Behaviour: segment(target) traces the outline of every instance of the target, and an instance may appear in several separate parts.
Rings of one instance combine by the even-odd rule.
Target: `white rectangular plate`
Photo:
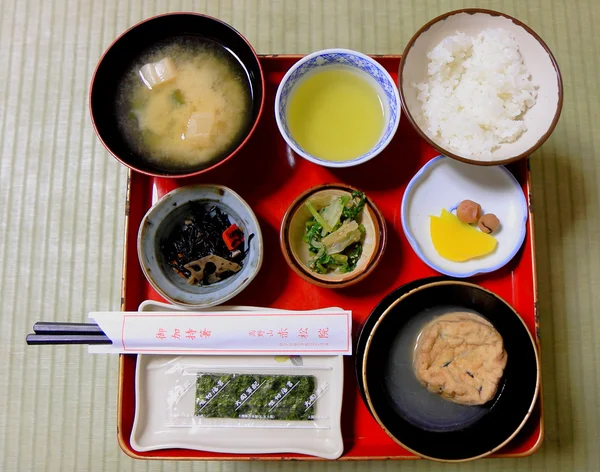
[[[310,356],[289,358],[270,356],[187,356],[138,355],[136,370],[136,408],[131,440],[132,448],[139,452],[171,448],[178,448],[238,454],[299,453],[331,459],[337,459],[343,452],[343,443],[340,424],[343,388],[343,356]],[[260,370],[265,369],[266,373],[282,373],[288,375],[314,374],[319,385],[326,378],[329,385],[326,393],[317,403],[317,415],[328,419],[311,422],[288,422],[269,420],[256,420],[250,428],[231,425],[218,427],[207,420],[202,425],[174,426],[168,403],[169,396],[177,386],[182,384],[183,376],[172,373],[175,364],[192,372],[197,371]],[[166,305],[147,302],[140,306],[141,311],[166,310]],[[189,406],[182,403],[181,407],[193,412],[193,392],[184,397],[183,402],[192,402]]]

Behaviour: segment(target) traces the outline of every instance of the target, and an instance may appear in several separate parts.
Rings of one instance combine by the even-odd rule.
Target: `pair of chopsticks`
[[[97,324],[93,323],[44,322],[36,322],[33,327],[34,334],[27,334],[26,341],[28,345],[47,345],[70,344],[112,344],[112,341],[108,338]]]

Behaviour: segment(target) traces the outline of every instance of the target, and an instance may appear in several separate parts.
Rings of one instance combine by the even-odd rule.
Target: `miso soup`
[[[128,145],[138,154],[155,167],[167,170],[206,167],[226,156],[243,138],[251,121],[252,97],[249,79],[245,68],[235,56],[218,43],[200,37],[186,36],[161,42],[140,55],[120,83],[116,107],[119,127]]]

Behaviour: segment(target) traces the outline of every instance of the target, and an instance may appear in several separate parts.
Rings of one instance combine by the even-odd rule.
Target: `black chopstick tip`
[[[107,336],[94,334],[95,335],[81,334],[43,334],[31,333],[26,336],[26,341],[27,345],[59,345],[86,344],[90,345],[105,344],[112,344],[112,341]]]

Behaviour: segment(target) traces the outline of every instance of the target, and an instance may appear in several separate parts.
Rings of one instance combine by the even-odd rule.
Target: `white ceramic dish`
[[[426,164],[413,178],[409,183],[402,200],[402,224],[404,232],[414,251],[425,263],[435,270],[449,276],[462,278],[494,271],[504,266],[516,255],[525,238],[528,213],[527,201],[519,184],[511,173],[503,166],[492,167],[472,166],[440,155]],[[499,219],[502,227],[492,235],[498,240],[497,247],[493,253],[483,257],[463,262],[452,262],[441,257],[434,248],[430,234],[430,215],[440,216],[442,209],[454,212],[459,203],[467,198],[480,204],[484,213],[494,213]]]
[[[376,60],[360,52],[344,49],[327,49],[312,53],[302,58],[291,67],[284,76],[277,90],[275,101],[275,117],[279,131],[289,146],[300,156],[316,164],[328,167],[350,167],[366,162],[378,155],[389,144],[396,132],[400,121],[400,99],[397,87],[390,75]],[[294,86],[310,75],[326,67],[349,67],[360,71],[368,76],[379,91],[385,115],[385,128],[378,142],[371,150],[359,157],[345,161],[333,161],[322,159],[312,155],[301,148],[291,135],[287,125],[287,103]]]
[[[408,43],[402,57],[399,72],[399,85],[403,108],[410,122],[421,135],[440,152],[451,157],[481,165],[504,164],[526,157],[538,148],[551,134],[557,123],[561,112],[563,92],[561,75],[556,61],[548,47],[538,35],[528,27],[516,19],[502,13],[487,10],[470,9],[450,12],[434,19],[418,31]],[[525,65],[531,75],[533,82],[539,87],[536,103],[523,117],[527,130],[515,143],[505,143],[493,152],[489,160],[477,160],[447,147],[435,137],[428,136],[425,130],[420,128],[414,117],[418,115],[421,105],[417,98],[418,90],[412,85],[426,81],[429,60],[426,55],[446,37],[461,31],[473,37],[488,28],[498,28],[509,30],[516,39]]]
[[[136,409],[130,440],[133,449],[139,452],[163,449],[178,448],[238,454],[299,453],[331,459],[337,459],[343,452],[343,443],[340,424],[343,387],[343,356],[309,356],[284,359],[271,356],[174,356],[138,355],[136,369]],[[234,421],[205,421],[199,423],[193,419],[194,403],[194,382],[196,372],[226,372],[230,371],[280,373],[288,375],[311,375],[315,377],[318,385],[328,384],[328,388],[316,404],[318,420],[306,422],[290,422],[266,420],[253,420],[252,425],[236,425]],[[147,301],[140,304],[140,311],[178,311],[182,308],[158,302]],[[177,394],[177,411],[174,415],[173,394]],[[254,307],[228,307],[228,309],[251,310]]]
[[[150,208],[140,224],[137,245],[139,261],[145,276],[154,289],[167,300],[175,304],[194,309],[210,307],[223,303],[238,294],[250,284],[261,268],[263,257],[263,245],[262,236],[258,220],[250,207],[239,195],[229,188],[218,185],[193,185],[177,188],[164,196]],[[162,240],[166,238],[176,224],[180,224],[189,202],[198,202],[217,207],[229,215],[231,221],[236,223],[246,236],[245,244],[250,246],[248,252],[242,263],[242,269],[227,279],[205,286],[187,284],[187,280],[175,273],[162,258],[159,249]],[[252,240],[248,237],[254,233]]]

